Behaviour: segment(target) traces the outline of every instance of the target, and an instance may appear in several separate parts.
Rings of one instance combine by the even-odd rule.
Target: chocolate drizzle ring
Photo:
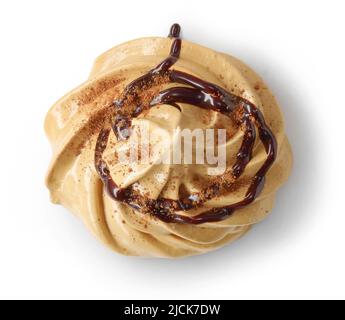
[[[180,27],[177,23],[171,27],[169,37],[173,39],[169,57],[163,61],[156,67],[127,86],[120,99],[114,102],[115,114],[112,128],[103,128],[98,136],[95,153],[95,163],[96,169],[105,186],[107,192],[112,199],[128,205],[135,210],[145,214],[149,214],[167,223],[200,224],[211,222],[217,222],[227,219],[237,210],[245,207],[253,203],[263,190],[267,173],[277,158],[277,142],[273,133],[266,123],[262,113],[253,103],[241,97],[235,95],[218,86],[183,72],[170,69],[179,59],[181,50]],[[131,133],[131,119],[139,116],[143,111],[162,104],[167,104],[179,109],[178,103],[185,103],[209,110],[219,112],[229,117],[237,110],[241,110],[241,116],[238,120],[244,131],[244,137],[234,165],[219,179],[200,192],[188,195],[178,200],[162,198],[156,200],[145,197],[134,190],[133,185],[121,189],[113,179],[107,165],[102,156],[106,149],[111,129],[119,140],[127,140]],[[195,216],[188,216],[176,213],[178,211],[187,211],[200,207],[206,202],[218,196],[243,174],[246,167],[251,160],[257,132],[266,152],[267,157],[264,163],[254,176],[243,200],[233,204],[219,208],[215,208]],[[149,104],[144,104],[139,95],[140,90],[150,89],[157,85],[157,79],[164,83],[171,82],[189,86],[187,87],[175,87],[162,91],[152,99]]]

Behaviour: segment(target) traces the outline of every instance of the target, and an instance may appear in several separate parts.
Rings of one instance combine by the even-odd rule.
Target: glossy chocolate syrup
[[[260,110],[248,100],[232,94],[217,85],[204,81],[196,77],[180,71],[170,69],[178,60],[180,55],[182,42],[179,37],[181,28],[178,24],[174,24],[171,28],[169,36],[173,40],[169,57],[163,61],[156,67],[127,86],[120,100],[115,101],[116,116],[112,128],[105,128],[99,133],[95,154],[95,163],[97,171],[110,197],[127,205],[140,212],[150,214],[165,222],[170,223],[198,224],[221,221],[229,217],[234,211],[245,207],[252,203],[261,193],[265,184],[265,177],[277,157],[277,142],[272,132],[266,123]],[[150,199],[139,194],[130,186],[126,188],[119,188],[111,177],[110,171],[101,156],[105,150],[111,130],[121,140],[128,139],[131,133],[131,119],[137,117],[145,110],[161,104],[167,104],[179,109],[178,103],[184,103],[219,112],[230,117],[235,110],[241,109],[241,123],[244,128],[244,137],[234,165],[228,171],[235,180],[239,178],[252,158],[252,154],[257,133],[266,150],[267,158],[262,166],[252,179],[250,186],[243,200],[234,204],[220,208],[215,208],[193,217],[177,214],[177,211],[188,211],[199,207],[213,198],[220,195],[223,185],[219,182],[215,182],[197,194],[192,194],[178,200],[160,198],[156,200]],[[142,106],[137,96],[141,87],[149,88],[154,85],[154,79],[158,76],[165,76],[168,81],[179,84],[188,85],[188,87],[174,87],[160,92],[151,102],[149,106]],[[139,104],[129,116],[124,110],[127,99]]]

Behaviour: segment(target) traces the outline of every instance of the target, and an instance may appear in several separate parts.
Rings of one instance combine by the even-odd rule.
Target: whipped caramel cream
[[[47,178],[47,183],[53,202],[62,204],[81,218],[98,238],[117,252],[127,255],[133,255],[172,258],[200,254],[219,248],[237,239],[249,230],[251,226],[265,218],[272,208],[276,192],[288,177],[291,170],[292,158],[290,147],[284,131],[284,124],[280,110],[274,98],[259,76],[237,59],[180,39],[180,27],[174,24],[168,38],[146,38],[132,41],[111,49],[97,59],[88,81],[57,102],[48,113],[45,128],[52,145],[54,154]],[[178,129],[210,129],[223,128],[227,130],[227,138],[224,142],[227,159],[227,171],[221,175],[214,177],[208,174],[209,164],[187,164],[119,162],[115,151],[129,150],[132,143],[134,132],[145,126],[150,128],[153,157],[159,158],[174,138]]]

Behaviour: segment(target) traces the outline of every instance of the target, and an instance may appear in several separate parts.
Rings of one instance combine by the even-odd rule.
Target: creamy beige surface
[[[47,178],[47,184],[51,192],[52,201],[63,205],[82,219],[97,238],[114,250],[125,255],[134,255],[173,258],[206,253],[221,247],[237,239],[249,230],[252,225],[264,219],[273,207],[276,192],[289,176],[292,162],[291,150],[284,131],[284,125],[281,112],[274,98],[264,83],[252,70],[236,59],[183,40],[181,58],[173,68],[182,70],[219,85],[251,101],[261,109],[278,142],[278,158],[269,172],[263,193],[253,204],[244,209],[236,211],[229,219],[218,223],[209,223],[197,226],[176,224],[167,224],[151,217],[134,211],[126,206],[111,200],[104,191],[103,185],[94,168],[94,151],[98,130],[90,134],[95,115],[103,113],[128,83],[152,68],[169,55],[171,40],[164,38],[144,38],[123,44],[112,49],[97,59],[88,81],[68,94],[54,105],[49,112],[46,119],[45,128],[53,149],[53,157]],[[114,136],[110,136],[111,141],[103,157],[108,163],[115,181],[123,187],[135,182],[136,188],[153,198],[161,196],[178,199],[180,187],[189,192],[196,192],[206,185],[209,178],[206,173],[207,165],[154,165],[118,164],[113,158],[114,148],[127,149],[130,142],[117,142]],[[229,125],[231,136],[227,142],[227,153],[230,166],[242,142],[243,133],[235,129],[230,120],[217,113],[181,104],[182,113],[172,107],[164,105],[153,109],[133,122],[135,128],[149,124],[159,150],[164,150],[172,140],[176,128],[222,128]],[[210,201],[203,207],[184,214],[193,215],[214,207],[219,207],[236,202],[242,199],[248,186],[245,181],[252,177],[266,159],[266,152],[258,139],[255,146],[253,158],[243,174],[244,185],[228,195]]]

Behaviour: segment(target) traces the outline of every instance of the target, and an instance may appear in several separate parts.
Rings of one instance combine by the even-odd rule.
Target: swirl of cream
[[[186,41],[182,42],[181,56],[174,66],[174,70],[186,73],[214,84],[250,102],[260,110],[276,139],[277,145],[276,160],[268,172],[263,190],[253,203],[236,211],[225,220],[197,225],[164,222],[149,214],[141,214],[125,204],[115,201],[109,197],[95,167],[94,154],[99,133],[113,113],[113,102],[118,100],[127,85],[147,72],[164,60],[169,52],[172,40],[164,38],[144,38],[125,43],[110,50],[97,59],[88,81],[65,96],[52,107],[46,118],[45,128],[53,149],[53,158],[47,177],[47,183],[53,202],[62,204],[81,218],[95,235],[104,243],[117,252],[128,255],[175,258],[205,253],[221,247],[237,239],[247,232],[251,226],[265,218],[273,206],[276,191],[287,179],[291,171],[292,157],[290,147],[285,134],[283,118],[278,105],[263,80],[248,67],[235,58]],[[245,135],[233,119],[213,110],[207,110],[185,103],[179,103],[177,109],[165,103],[150,109],[132,120],[132,133],[129,139],[121,140],[111,131],[103,154],[103,158],[116,184],[122,188],[133,186],[137,192],[150,199],[164,198],[178,200],[185,194],[196,194],[212,181],[208,173],[209,165],[157,164],[175,142],[177,131],[185,129],[227,129],[226,149],[228,165],[233,165]],[[259,139],[255,140],[252,157],[241,176],[226,192],[183,214],[193,217],[216,208],[228,206],[243,200],[253,178],[267,159],[266,149]],[[118,160],[116,153],[126,154],[135,142],[133,137],[138,137],[145,130],[149,130],[151,150],[154,159],[148,163],[141,164],[135,161],[125,163]],[[175,84],[157,83],[157,87],[160,91]],[[157,92],[146,92],[150,97]]]

